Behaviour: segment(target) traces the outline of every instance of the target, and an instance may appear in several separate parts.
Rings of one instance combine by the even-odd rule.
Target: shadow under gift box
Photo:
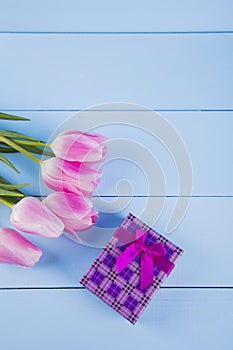
[[[80,283],[117,311],[133,324],[135,324],[140,316],[151,300],[153,296],[168,276],[168,274],[161,269],[161,266],[157,266],[155,258],[153,273],[153,282],[144,289],[140,289],[140,279],[142,272],[142,254],[138,254],[119,274],[117,271],[117,259],[129,246],[135,242],[135,231],[141,229],[145,235],[145,245],[149,247],[155,246],[159,243],[163,243],[166,251],[162,258],[167,260],[170,265],[175,265],[179,257],[183,254],[183,250],[148,226],[132,214],[128,215],[98,256],[82,278]]]

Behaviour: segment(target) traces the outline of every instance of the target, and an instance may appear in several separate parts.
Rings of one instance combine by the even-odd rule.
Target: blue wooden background
[[[56,240],[29,237],[43,249],[44,254],[39,264],[30,269],[7,265],[0,265],[0,347],[7,350],[48,349],[113,349],[169,349],[233,349],[233,262],[232,247],[233,169],[232,162],[233,140],[233,0],[123,1],[92,0],[82,1],[76,0],[0,1],[0,111],[28,117],[33,121],[16,123],[14,127],[47,140],[58,125],[76,112],[98,104],[120,102],[142,105],[157,111],[173,125],[187,146],[193,167],[194,183],[190,207],[183,221],[170,238],[186,250],[176,269],[155,297],[135,327],[131,325],[114,311],[81,287],[78,282],[100,249],[78,245],[63,236]],[[99,130],[111,138],[120,136],[143,143],[156,156],[165,174],[167,184],[166,201],[163,213],[154,227],[164,234],[177,193],[176,169],[168,154],[157,140],[122,126],[113,125]],[[115,186],[122,174],[119,170],[123,165],[134,188],[133,194],[127,190],[119,195],[130,202],[120,213],[123,218],[130,210],[138,216],[148,197],[144,176],[128,162],[124,163],[119,159],[112,168],[107,166],[98,194],[110,202],[104,205],[111,207],[116,194]],[[12,157],[23,175],[16,176],[1,164],[1,172],[12,180],[35,183],[26,193],[39,195],[39,168],[22,157]],[[0,206],[0,226],[9,226],[10,210]],[[148,194],[154,198],[154,206],[159,203],[161,195],[159,188]],[[131,109],[132,118],[139,121],[141,112]],[[104,111],[92,111],[96,122]],[[3,121],[1,127],[10,128],[14,124]],[[153,207],[146,214],[149,221]]]

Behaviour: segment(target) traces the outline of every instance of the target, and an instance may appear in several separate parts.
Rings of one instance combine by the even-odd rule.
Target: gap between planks
[[[205,31],[0,31],[0,35],[10,34],[11,35],[21,35],[19,34],[28,35],[203,35],[201,34],[216,35],[229,34],[229,35],[233,34],[233,30],[217,30],[215,31],[207,30]]]
[[[203,108],[195,109],[150,109],[146,110],[140,109],[133,110],[135,109],[113,109],[115,110],[107,109],[102,110],[100,109],[93,109],[89,110],[85,109],[19,109],[13,108],[15,109],[1,109],[2,112],[89,112],[140,112],[190,112],[195,112],[199,113],[206,112],[217,112],[215,113],[224,112],[233,112],[233,109],[201,109]]]
[[[0,291],[5,291],[26,290],[83,290],[87,288],[79,286],[59,287],[60,286],[56,287],[2,287],[1,286]],[[224,290],[228,289],[233,290],[233,286],[161,286],[160,289],[213,289]]]

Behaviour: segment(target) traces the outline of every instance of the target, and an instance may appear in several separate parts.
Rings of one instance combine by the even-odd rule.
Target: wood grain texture
[[[165,286],[210,286],[214,287],[229,286],[233,287],[233,271],[230,267],[233,263],[232,247],[233,241],[233,236],[231,232],[232,224],[232,214],[233,198],[193,198],[189,210],[182,223],[172,234],[166,236],[184,249],[184,254],[178,263],[176,268],[166,281]],[[27,269],[11,265],[0,265],[0,284],[1,288],[10,287],[40,287],[79,286],[79,281],[99,253],[99,249],[93,248],[75,243],[63,236],[58,239],[47,239],[33,235],[27,235],[28,238],[42,249],[44,254],[40,262],[33,268]],[[93,245],[111,236],[115,229],[123,220],[127,214],[131,212],[149,223],[153,220],[156,208],[161,204],[159,198],[154,198],[143,215],[143,208],[147,205],[148,198],[142,198],[125,198],[129,203],[122,211],[109,197],[107,202],[99,202],[97,208],[105,206],[110,211],[119,210],[118,214],[102,213],[96,224],[96,228],[89,243]],[[175,202],[174,198],[168,198],[160,218],[154,226],[156,230],[164,234]],[[1,207],[1,226],[8,226],[10,210]],[[219,249],[223,244],[224,254],[219,258]],[[82,237],[88,236],[87,231]]]
[[[232,1],[228,0],[215,0],[211,1],[191,0],[187,1],[183,0],[179,0],[175,2],[171,0],[162,1],[154,0],[137,1],[129,0],[120,0],[116,2],[88,0],[85,1],[77,0],[58,1],[54,0],[44,0],[31,2],[30,0],[21,0],[20,3],[16,0],[9,0],[6,2],[1,1],[0,6],[0,30],[5,31],[29,31],[46,32],[50,31],[57,32],[95,32],[106,31],[108,32],[143,31],[213,31],[232,30],[232,14],[233,8]]]
[[[0,291],[0,306],[2,315],[0,323],[1,344],[7,344],[7,350],[31,349],[32,345],[35,350],[51,348],[62,350],[66,348],[73,350],[80,348],[87,350],[92,349],[107,349],[111,343],[111,349],[115,350],[119,348],[137,350],[144,348],[151,350],[157,347],[162,350],[173,348],[174,350],[184,348],[195,350],[206,348],[216,350],[222,347],[226,350],[231,350],[233,339],[232,326],[233,290],[175,290],[160,290],[135,326],[133,326],[95,296],[85,290],[79,290],[11,291]],[[11,335],[14,329],[14,336]]]
[[[1,94],[0,109],[81,109],[91,105],[109,102],[130,102],[147,106],[153,109],[233,109],[232,95],[233,77],[233,34],[221,35],[77,35],[19,35],[0,34],[1,60],[0,70],[1,82]]]
[[[112,149],[113,160],[103,166],[104,174],[98,191],[98,195],[117,195],[117,183],[123,179],[127,179],[134,188],[122,184],[119,195],[139,195],[150,196],[179,195],[178,187],[179,173],[176,167],[176,161],[172,159],[171,155],[164,145],[158,140],[159,132],[156,131],[159,126],[153,113],[148,113],[137,111],[118,112],[100,111],[94,111],[78,113],[73,122],[68,121],[76,112],[31,112],[9,111],[13,113],[31,118],[31,122],[1,122],[2,128],[6,129],[11,127],[45,140],[49,140],[56,129],[61,130],[71,128],[86,130],[92,126],[97,125],[92,131],[99,132],[109,137],[110,140],[119,139],[128,140],[128,149],[131,145],[132,151],[130,155],[120,140]],[[230,161],[233,147],[233,140],[231,136],[233,128],[233,112],[160,112],[161,116],[171,125],[175,132],[179,134],[185,145],[189,154],[193,170],[193,195],[204,196],[224,196],[233,195],[233,167]],[[19,155],[13,155],[9,158],[14,162],[22,173],[22,175],[16,174],[1,163],[1,173],[16,183],[25,182],[34,184],[24,190],[27,194],[40,194],[39,181],[39,166]],[[166,183],[166,191],[160,186],[159,175],[156,169],[156,161],[163,172]],[[140,156],[134,150],[136,146],[138,150],[152,159],[152,163],[142,163]],[[141,129],[137,128],[139,123],[143,124]],[[117,123],[110,123],[113,119]],[[148,179],[151,186],[148,188]],[[169,150],[173,154],[173,148]],[[187,192],[182,194],[191,195]],[[176,148],[176,144],[171,147]],[[123,159],[128,156],[128,160]]]

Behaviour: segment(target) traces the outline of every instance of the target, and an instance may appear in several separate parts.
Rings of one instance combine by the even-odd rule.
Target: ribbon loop
[[[141,264],[140,285],[140,289],[142,290],[152,283],[154,278],[154,266],[156,266],[167,274],[169,274],[175,265],[170,261],[163,256],[166,254],[166,249],[163,243],[158,243],[148,246],[145,243],[147,233],[139,229],[136,229],[136,241],[131,243],[117,258],[116,263],[116,267],[118,274],[128,265],[141,253]]]

